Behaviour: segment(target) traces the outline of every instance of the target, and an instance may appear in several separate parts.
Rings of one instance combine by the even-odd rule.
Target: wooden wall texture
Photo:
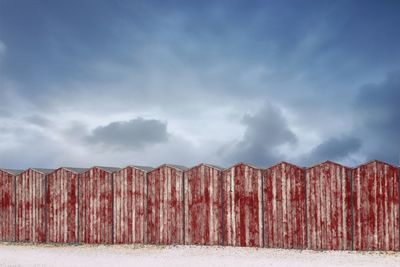
[[[262,173],[261,169],[245,164],[239,163],[223,171],[222,175],[223,189],[223,210],[224,236],[224,245],[235,246],[240,246],[263,247],[263,233],[262,190]]]
[[[247,164],[239,163],[224,170],[211,165],[201,164],[190,169],[181,166],[164,164],[154,169],[148,167],[130,166],[123,169],[104,167],[94,167],[90,169],[61,168],[54,170],[32,168],[24,171],[0,169],[0,241],[108,244],[114,243],[123,244],[137,243],[142,244],[187,244],[290,248],[321,250],[367,250],[400,251],[400,180],[398,167],[377,160],[352,168],[328,161],[306,168],[283,162],[263,170]]]
[[[183,183],[184,169],[170,165],[162,165],[148,173],[148,187],[147,218],[148,222],[147,233],[147,242],[151,244],[184,244],[184,198]]]
[[[46,242],[46,223],[45,219],[46,209],[46,171],[33,169],[29,169],[16,176],[16,201],[17,205],[16,218],[16,240],[20,242]]]
[[[307,247],[306,236],[306,222],[305,187],[305,173],[304,169],[286,162],[282,162],[269,168],[264,171],[264,243],[265,247],[283,248],[292,248],[303,249]]]
[[[358,167],[353,170],[353,203],[354,225],[354,250],[399,250],[399,230],[399,173],[397,167],[378,161],[373,161]]]
[[[351,173],[350,169],[341,165],[328,161],[306,169],[307,222],[308,230],[308,249],[325,250],[352,250],[352,233],[351,210],[351,200],[350,177]]]
[[[8,171],[4,170],[0,170],[0,241],[15,241],[15,182],[14,175]]]
[[[78,172],[64,168],[60,168],[52,172],[47,175],[47,241],[57,243],[78,243]]]
[[[81,243],[110,244],[113,242],[113,204],[112,189],[113,185],[112,172],[106,169],[98,167],[94,167],[78,175],[79,177],[79,199],[80,203],[79,208],[79,219],[80,223],[79,232],[79,239]]]
[[[185,172],[185,244],[218,245],[222,245],[222,191],[221,176],[222,172],[220,168],[214,166],[203,164],[194,167]]]
[[[113,222],[114,232],[114,243],[119,244],[124,244],[139,243],[144,244],[146,241],[147,226],[146,222],[147,202],[147,181],[146,177],[147,173],[147,169],[145,169],[133,166],[129,166],[114,173],[114,218]]]

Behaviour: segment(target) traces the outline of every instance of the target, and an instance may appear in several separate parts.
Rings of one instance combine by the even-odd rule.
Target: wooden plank
[[[154,192],[153,196],[147,196],[147,210],[149,219],[147,236],[149,244],[183,244],[184,242],[183,235],[184,237],[184,220],[183,215],[184,211],[183,200],[183,170],[167,165],[163,165],[147,173],[148,175],[148,190]]]
[[[227,169],[222,172],[222,178],[225,191],[223,192],[224,198],[224,219],[225,225],[224,234],[227,238],[223,241],[225,245],[236,246],[263,246],[262,216],[261,197],[257,196],[261,193],[262,187],[262,174],[260,169],[241,163]]]
[[[305,248],[305,244],[303,237],[305,230],[301,223],[306,214],[303,208],[305,199],[304,192],[304,169],[285,162],[283,162],[269,168],[264,171],[264,208],[264,233],[265,247],[288,248]],[[278,231],[279,228],[283,230]]]
[[[185,221],[185,244],[216,245],[220,245],[222,238],[221,211],[222,207],[221,192],[221,185],[220,181],[221,174],[221,170],[215,168],[204,164],[196,166],[185,172],[185,203],[187,214]]]
[[[94,167],[80,174],[79,175],[81,186],[79,198],[80,204],[79,219],[81,223],[81,226],[79,230],[80,240],[83,243],[87,243],[92,244],[96,243],[103,244],[110,244],[113,242],[112,229],[113,219],[112,192],[112,174],[100,168]]]
[[[322,250],[320,249],[338,250],[351,248],[351,235],[350,188],[350,181],[349,168],[343,166],[332,162],[327,161],[323,163],[316,165],[306,169],[307,197],[307,205],[308,211],[307,215],[308,235],[307,245],[309,249]]]
[[[131,166],[129,166],[120,170],[114,174],[114,209],[114,237],[115,243],[122,244],[137,243],[144,244],[144,232],[143,228],[145,219],[145,215],[143,209],[144,202],[147,201],[147,197],[145,193],[144,186],[146,182],[146,173],[144,170],[140,170]]]
[[[15,216],[15,194],[14,189],[15,183],[14,176],[7,172],[0,170],[0,241],[5,241],[9,242],[11,241],[15,241],[15,224],[14,220]]]
[[[74,243],[78,242],[77,230],[78,226],[77,221],[77,180],[78,174],[63,168],[59,168],[48,175],[48,180],[46,194],[48,194],[47,201],[48,210],[47,215],[48,242],[63,243]]]
[[[373,161],[359,166],[353,170],[353,177],[356,177],[353,184],[353,190],[354,198],[353,211],[356,223],[355,222],[354,250],[377,250],[394,251],[399,250],[399,220],[398,211],[399,207],[398,188],[398,169],[394,166],[378,161]]]
[[[16,176],[17,186],[17,209],[16,228],[17,234],[16,232],[17,241],[22,242],[45,242],[46,240],[45,230],[46,224],[46,219],[44,215],[45,203],[46,200],[44,192],[45,188],[45,174],[39,172],[32,169],[29,169],[24,172]]]

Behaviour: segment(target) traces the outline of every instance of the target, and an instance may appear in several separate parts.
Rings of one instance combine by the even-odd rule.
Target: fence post
[[[307,196],[307,178],[306,169],[307,168],[303,167],[303,171],[304,187],[304,200],[305,206],[304,204],[305,212],[305,221],[304,219],[305,227],[305,236],[304,245],[307,250],[308,246],[308,213]]]
[[[354,250],[354,211],[353,190],[353,168],[349,170],[348,169],[349,174],[350,186],[350,200],[351,218],[351,241],[352,239],[351,246],[351,250]]]
[[[13,176],[14,185],[14,189],[13,187],[14,193],[14,242],[17,242],[17,237],[16,239],[17,233],[17,184],[16,175]]]
[[[265,169],[261,169],[261,184],[258,186],[261,186],[261,207],[258,208],[261,208],[261,212],[262,220],[261,224],[262,234],[262,240],[260,240],[261,246],[262,247],[266,246],[265,245],[265,223],[264,206],[264,181]]]
[[[49,203],[48,194],[48,189],[47,182],[48,176],[49,175],[45,174],[44,179],[44,211],[45,219],[44,217],[45,229],[45,241],[43,242],[47,243],[48,241],[48,207]]]

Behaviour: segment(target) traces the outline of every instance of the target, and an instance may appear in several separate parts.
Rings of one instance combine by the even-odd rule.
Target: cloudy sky
[[[226,166],[242,161],[265,167],[282,160],[305,166],[329,159],[352,166],[375,158],[398,165],[400,153],[400,19],[400,1],[304,1],[174,1],[84,0],[53,1],[49,0],[0,0],[0,166],[10,168],[107,165],[116,166],[135,164],[155,166],[166,162],[190,166],[202,162]]]

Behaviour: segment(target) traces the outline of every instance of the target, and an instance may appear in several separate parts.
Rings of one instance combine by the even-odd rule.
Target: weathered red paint
[[[395,166],[379,161],[373,161],[357,167],[353,169],[353,203],[354,225],[354,250],[375,250],[392,251],[399,250],[400,243],[399,236],[399,181],[398,170]]]
[[[112,184],[113,186],[112,172],[118,170],[116,169],[100,167],[94,167],[78,175],[79,177],[79,202],[79,240],[81,243],[102,244],[111,244],[113,241],[113,231],[112,227],[113,221],[113,209]]]
[[[350,179],[351,169],[341,165],[330,161],[327,161],[306,169],[307,226],[308,248],[318,250],[351,250],[352,248],[351,200]]]
[[[78,172],[67,168],[60,168],[48,174],[47,179],[47,242],[66,243],[74,243],[78,242],[78,176]]]
[[[222,200],[221,189],[222,191],[221,176],[222,172],[220,168],[205,164],[201,164],[190,169],[185,172],[185,244],[216,245],[222,245]]]
[[[147,242],[151,244],[184,244],[184,197],[183,186],[184,168],[171,165],[162,165],[148,173],[148,191],[147,214],[147,220],[148,224],[147,231]]]
[[[261,169],[245,164],[239,163],[223,171],[222,175],[223,189],[223,211],[224,233],[224,245],[235,246],[242,246],[263,247],[262,193],[262,173]]]
[[[147,199],[147,179],[146,179],[148,167],[129,166],[114,173],[114,218],[113,222],[114,232],[114,243],[121,244],[139,243],[144,244],[146,241],[147,223],[146,225]]]
[[[302,249],[306,248],[306,229],[305,188],[305,170],[290,163],[282,162],[269,168],[264,171],[264,247],[287,248],[293,248]]]
[[[0,169],[0,241],[15,241],[15,177],[14,179],[15,172]]]
[[[49,170],[33,169],[29,169],[16,176],[16,201],[17,205],[16,228],[16,241],[29,242],[46,242],[46,220],[45,216],[46,196],[45,192],[46,188],[45,184],[46,182],[46,174]]]
[[[193,244],[216,245],[221,244],[237,246],[259,246],[289,248],[332,249],[352,250],[352,228],[354,232],[354,250],[369,250],[394,251],[400,249],[399,194],[399,168],[379,161],[368,162],[353,169],[328,161],[305,169],[283,162],[264,170],[241,163],[222,171],[212,166],[202,164],[189,170],[171,165],[163,165],[148,173],[148,179],[146,183],[146,170],[132,166],[121,170],[102,167],[95,167],[80,174],[70,168],[61,168],[56,170],[30,169],[23,172],[12,172],[8,170],[0,170],[0,241],[52,242],[63,243],[78,242],[93,243],[143,243],[160,244]]]

